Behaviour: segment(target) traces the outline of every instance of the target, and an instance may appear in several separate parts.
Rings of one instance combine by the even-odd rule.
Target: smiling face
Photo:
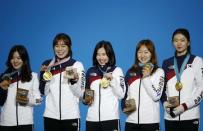
[[[17,70],[21,68],[23,64],[23,62],[18,52],[16,50],[13,54],[12,59],[11,58],[10,62],[13,68]]]
[[[145,45],[142,45],[139,49],[137,53],[137,57],[139,61],[139,62],[144,64],[150,61],[151,59],[151,53],[147,48]]]
[[[105,49],[102,47],[103,48],[99,48],[97,51],[97,53],[96,58],[100,66],[101,65],[102,66],[108,63],[109,62],[109,58],[106,53]]]
[[[187,53],[188,47],[190,44],[190,43],[187,39],[183,34],[178,33],[178,34],[175,35],[173,39],[173,44],[176,50],[177,54],[177,56],[185,55]]]
[[[61,41],[58,41],[56,45],[55,44],[54,49],[56,56],[60,59],[62,59],[67,56],[69,52],[69,48],[65,43],[63,40],[59,40]]]

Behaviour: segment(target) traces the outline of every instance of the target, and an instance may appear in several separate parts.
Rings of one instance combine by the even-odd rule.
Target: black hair
[[[58,42],[62,40],[62,42],[63,40],[65,44],[69,47],[68,56],[72,57],[72,48],[71,50],[72,42],[70,36],[64,33],[60,33],[56,35],[53,41],[53,49],[54,47]]]
[[[140,41],[139,41],[136,47],[135,56],[134,54],[135,59],[134,63],[130,69],[131,72],[134,72],[140,68],[139,65],[139,61],[137,55],[138,52],[141,47],[142,46],[146,46],[146,47],[149,51],[151,53],[151,57],[150,61],[154,66],[153,71],[152,69],[152,73],[154,73],[158,67],[157,62],[157,57],[155,47],[153,41],[152,41],[149,39],[144,39]]]
[[[187,29],[183,28],[179,28],[177,29],[173,32],[172,39],[172,43],[174,39],[175,34],[176,35],[177,34],[181,34],[185,36],[189,43],[190,42],[191,43],[189,31]],[[189,45],[187,49],[187,50],[190,54],[191,50],[191,46]]]
[[[109,62],[106,64],[109,66],[115,66],[116,62],[115,54],[112,46],[110,42],[108,41],[107,41],[101,40],[103,41],[99,41],[96,46],[94,50],[93,57],[93,66],[98,66],[99,64],[96,58],[97,54],[97,51],[101,48],[103,47],[105,49],[106,53],[109,58]]]
[[[31,70],[29,57],[28,53],[26,49],[23,45],[17,45],[13,46],[10,50],[7,60],[6,64],[8,69],[6,69],[10,72],[11,72],[15,70],[12,65],[11,63],[11,59],[12,59],[15,52],[18,52],[21,59],[22,59],[23,63],[23,64],[20,71],[21,77],[21,81],[24,82],[29,82],[32,78],[32,73],[31,75],[32,71]]]

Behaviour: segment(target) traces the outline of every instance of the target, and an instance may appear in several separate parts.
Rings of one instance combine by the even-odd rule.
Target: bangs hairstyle
[[[70,36],[64,33],[60,33],[56,35],[53,41],[53,50],[55,46],[59,41],[63,40],[61,41],[64,41],[65,45],[67,45],[69,49],[68,54],[68,56],[72,57],[72,48],[71,50],[72,42]]]
[[[109,66],[115,66],[116,62],[115,55],[113,48],[110,42],[108,41],[107,41],[101,40],[103,41],[99,41],[96,46],[94,50],[93,56],[92,60],[93,58],[93,66],[95,66],[99,65],[99,64],[96,58],[97,54],[97,51],[101,48],[103,47],[104,48],[109,59],[109,62],[106,64]]]
[[[12,65],[11,63],[11,59],[12,59],[15,52],[18,52],[21,59],[22,59],[23,63],[22,67],[21,68],[21,81],[24,82],[29,82],[32,78],[30,63],[29,57],[28,53],[26,49],[23,45],[16,45],[12,47],[9,53],[9,54],[6,64],[8,69],[6,69],[10,72],[13,72],[11,71],[15,70]]]
[[[154,66],[154,70],[153,68],[152,74],[158,67],[157,62],[157,58],[154,44],[151,40],[147,39],[143,40],[139,41],[139,42],[136,47],[135,57],[135,61],[133,67],[132,65],[131,70],[135,71],[138,67],[139,63],[139,61],[137,55],[138,51],[141,47],[142,46],[146,46],[146,47],[149,51],[151,53],[151,57],[150,61]]]
[[[180,34],[184,35],[189,43],[191,44],[190,35],[188,30],[184,28],[180,28],[176,29],[173,33],[172,38],[172,43],[174,41],[174,37],[176,34]],[[189,45],[187,49],[187,50],[190,54],[191,50],[191,46]]]

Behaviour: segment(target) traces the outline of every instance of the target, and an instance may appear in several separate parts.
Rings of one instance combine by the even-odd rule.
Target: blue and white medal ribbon
[[[184,60],[182,66],[181,64],[180,73],[178,70],[178,66],[176,57],[174,57],[174,68],[177,80],[177,82],[175,86],[176,90],[179,91],[181,90],[183,86],[180,79],[181,79],[181,76],[185,68],[185,67],[187,64],[190,57],[190,56],[189,52]]]

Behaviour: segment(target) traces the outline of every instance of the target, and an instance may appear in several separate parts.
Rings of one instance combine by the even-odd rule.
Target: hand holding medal
[[[51,69],[51,68],[57,65],[61,65],[60,64],[65,62],[70,58],[66,58],[62,60],[57,60],[59,61],[55,63],[56,60],[55,59],[54,57],[48,66],[46,65],[42,65],[41,70],[42,71],[44,71],[43,78],[45,81],[50,81],[51,80],[53,75],[52,76]]]
[[[175,117],[174,110],[174,109],[180,105],[179,98],[179,96],[171,96],[173,97],[168,97],[167,103],[166,101],[164,104],[165,108],[167,113],[171,115],[171,117]]]
[[[41,71],[44,71],[43,75],[43,79],[46,81],[50,81],[52,77],[52,74],[50,70],[50,67],[43,65],[42,64]]]
[[[72,67],[66,67],[66,69],[64,77],[68,79],[73,79],[77,78],[78,74],[77,73],[77,69]]]
[[[106,88],[110,85],[110,82],[112,79],[113,78],[111,73],[105,73],[103,76],[103,77],[100,82],[100,86],[105,89]]]
[[[66,67],[66,72],[65,70],[64,78],[67,78],[69,80],[67,81],[72,81],[77,82],[79,78],[79,76],[77,72],[77,69],[72,67]]]
[[[174,108],[178,106],[179,106],[179,97],[178,96],[174,96],[172,97],[168,97],[168,101],[169,105],[166,107],[170,108]]]
[[[153,64],[151,63],[148,63],[144,64],[142,71],[143,76],[142,77],[144,78],[148,76],[150,76],[151,73],[153,69]]]
[[[129,114],[133,112],[134,111],[136,111],[136,106],[135,99],[129,99],[125,101],[125,108],[123,110],[124,113]]]
[[[11,78],[9,76],[5,76],[1,79],[3,79],[1,83],[0,82],[0,87],[5,90],[7,90],[11,82]]]
[[[91,105],[93,103],[94,99],[94,90],[89,89],[85,89],[84,96],[84,101],[87,105]]]
[[[0,82],[0,87],[5,90],[7,90],[10,84],[11,84],[12,76],[13,75],[16,73],[19,73],[19,70],[15,70],[17,71],[14,71],[10,73],[4,74],[1,79],[2,79],[1,84]]]

